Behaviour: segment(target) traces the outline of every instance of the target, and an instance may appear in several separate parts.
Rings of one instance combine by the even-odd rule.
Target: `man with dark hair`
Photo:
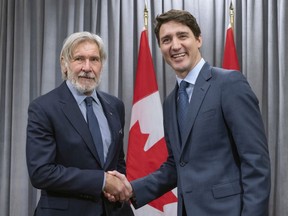
[[[200,51],[202,44],[201,32],[196,20],[189,12],[180,10],[171,10],[156,17],[155,33],[164,59],[175,71],[177,83],[174,89],[163,103],[165,137],[168,150],[168,158],[158,170],[145,177],[132,181],[130,185],[125,176],[115,172],[111,173],[120,178],[129,189],[133,204],[137,208],[141,207],[177,186],[178,190],[178,216],[234,216],[238,215],[247,216],[268,216],[268,204],[270,189],[270,162],[266,137],[257,99],[246,79],[239,71],[227,70],[210,66],[202,57]],[[109,200],[116,200],[115,196],[110,196]]]

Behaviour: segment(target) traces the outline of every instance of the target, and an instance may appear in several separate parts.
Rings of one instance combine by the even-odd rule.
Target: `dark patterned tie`
[[[94,143],[96,147],[102,166],[104,165],[104,156],[103,143],[100,129],[98,121],[96,116],[93,110],[92,101],[93,103],[93,98],[91,97],[86,97],[85,99],[86,107],[86,111],[88,127],[89,127],[91,134],[93,138]]]
[[[186,89],[189,85],[189,83],[183,80],[182,80],[179,87],[178,92],[178,96],[177,111],[178,125],[181,139],[181,143],[183,140],[183,136],[182,138],[183,131],[185,127],[184,122],[185,122],[187,109],[189,102],[188,93],[187,95]]]

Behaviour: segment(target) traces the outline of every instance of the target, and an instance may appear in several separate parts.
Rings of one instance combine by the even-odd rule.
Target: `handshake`
[[[121,202],[125,201],[129,201],[132,196],[133,196],[133,190],[131,185],[124,174],[118,173],[120,172],[113,170],[115,171],[109,171],[105,173],[106,175],[106,179],[104,188],[103,192],[105,196],[108,200],[112,202],[121,201]]]

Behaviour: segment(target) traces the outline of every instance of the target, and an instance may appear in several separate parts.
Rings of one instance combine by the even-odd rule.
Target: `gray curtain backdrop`
[[[104,39],[108,58],[104,68],[102,81],[100,89],[108,92],[122,99],[126,106],[126,119],[125,144],[127,140],[133,95],[134,81],[140,35],[144,25],[143,17],[144,3],[147,2],[149,13],[149,40],[162,101],[175,85],[175,76],[173,71],[164,63],[153,32],[153,21],[156,15],[173,8],[187,10],[194,14],[198,21],[202,30],[203,41],[202,54],[206,61],[215,66],[221,66],[226,29],[229,21],[229,10],[230,0],[146,0],[0,0],[0,116],[0,215],[7,216],[25,216],[32,215],[38,199],[38,191],[31,186],[27,172],[25,157],[27,110],[28,105],[31,100],[51,90],[62,82],[59,61],[59,54],[64,38],[74,31],[90,31],[98,34]],[[288,17],[288,0],[232,0],[235,8],[235,39],[242,72],[247,78],[258,97],[268,137],[272,169],[272,181],[270,211],[270,216],[281,216],[288,215],[288,148],[287,144],[288,136],[288,75],[287,71],[288,65]]]

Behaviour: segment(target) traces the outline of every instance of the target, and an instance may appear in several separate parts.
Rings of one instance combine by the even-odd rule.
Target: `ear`
[[[67,63],[62,55],[61,60],[61,69],[62,73],[66,73],[67,71]]]
[[[200,49],[202,45],[202,36],[201,35],[197,38],[196,39],[198,43],[198,49]]]

